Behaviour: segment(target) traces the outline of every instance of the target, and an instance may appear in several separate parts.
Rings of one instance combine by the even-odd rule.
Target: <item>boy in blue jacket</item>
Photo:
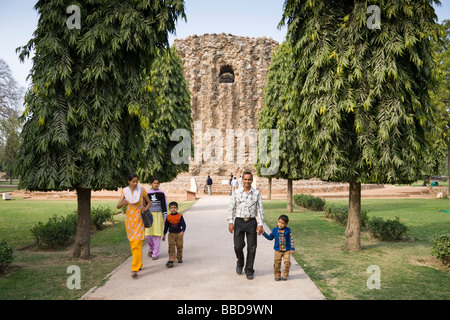
[[[274,265],[274,271],[275,281],[283,280],[287,280],[289,274],[289,270],[291,265],[290,258],[290,254],[293,254],[295,252],[293,239],[290,228],[287,227],[289,220],[288,216],[282,214],[278,219],[278,226],[273,229],[270,235],[264,232],[263,235],[266,239],[271,240],[275,239],[274,250],[275,250]],[[281,263],[284,259],[284,264],[283,273],[281,277]]]

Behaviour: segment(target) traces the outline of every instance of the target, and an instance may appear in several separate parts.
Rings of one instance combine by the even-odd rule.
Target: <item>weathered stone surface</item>
[[[254,161],[248,159],[249,148],[247,143],[245,150],[246,156],[244,162],[237,162],[237,140],[234,144],[234,162],[227,161],[226,143],[227,129],[241,129],[245,131],[249,129],[257,130],[257,116],[263,104],[263,90],[273,49],[278,46],[278,42],[268,38],[252,38],[223,34],[206,34],[199,36],[195,35],[184,39],[175,39],[174,44],[180,54],[183,64],[185,77],[188,82],[191,95],[192,118],[194,122],[201,122],[201,135],[194,129],[194,139],[195,151],[198,157],[199,152],[203,152],[203,159],[198,158],[190,163],[190,174],[194,176],[205,175],[225,176],[231,174],[239,174],[246,170],[254,171]],[[211,147],[213,142],[218,149]],[[241,137],[234,140],[246,139]]]

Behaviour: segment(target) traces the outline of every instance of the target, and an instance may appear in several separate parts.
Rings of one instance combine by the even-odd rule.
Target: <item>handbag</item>
[[[144,225],[145,228],[150,228],[152,226],[153,222],[153,217],[152,213],[148,210],[147,211],[143,211],[142,210],[141,215]]]

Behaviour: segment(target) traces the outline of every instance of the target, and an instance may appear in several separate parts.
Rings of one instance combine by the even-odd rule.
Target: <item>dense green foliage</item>
[[[431,91],[432,101],[438,108],[440,112],[439,125],[443,132],[442,132],[445,142],[449,143],[450,139],[450,135],[448,133],[450,126],[450,49],[450,20],[445,20],[440,26],[440,40],[435,42],[434,49],[438,66],[439,66],[440,76],[437,88]]]
[[[432,254],[442,261],[446,266],[450,265],[450,231],[443,231],[439,233],[434,235],[431,240],[432,246]]]
[[[408,227],[404,223],[400,222],[400,218],[396,216],[394,220],[389,219],[385,220],[380,217],[372,216],[369,220],[367,226],[371,235],[382,240],[401,240],[408,230]]]
[[[304,175],[299,155],[301,151],[298,146],[296,139],[299,133],[298,120],[293,112],[294,107],[288,103],[292,95],[292,83],[294,75],[292,49],[288,42],[283,42],[279,47],[274,50],[268,72],[266,82],[264,89],[264,104],[258,115],[258,129],[274,129],[278,130],[279,137],[278,141],[273,141],[271,134],[268,134],[267,141],[267,153],[270,154],[275,149],[274,144],[278,144],[279,154],[279,171],[269,176],[276,178],[293,179],[301,179]],[[263,159],[259,151],[257,160],[256,169],[258,174],[264,176],[261,171],[262,168],[267,168],[273,165],[270,157]],[[262,147],[261,141],[258,145],[258,150]]]
[[[0,171],[6,172],[11,180],[14,159],[16,151],[18,148],[20,143],[19,136],[20,131],[19,112],[19,107],[21,103],[22,89],[13,78],[12,73],[8,65],[4,60],[0,58]]]
[[[150,73],[147,79],[147,90],[156,104],[156,108],[150,110],[150,124],[144,128],[144,148],[142,152],[141,163],[138,170],[138,175],[141,181],[147,181],[153,177],[158,177],[162,183],[173,180],[178,173],[189,170],[189,164],[174,164],[171,158],[171,151],[180,142],[171,140],[172,133],[177,129],[185,129],[192,135],[191,124],[192,120],[190,104],[190,93],[188,88],[188,84],[183,75],[183,67],[181,59],[175,47],[172,47],[168,50],[161,50],[152,64]]]
[[[439,112],[438,116],[436,120],[437,125],[430,134],[430,138],[436,151],[428,158],[433,170],[426,174],[448,174],[448,163],[449,165],[448,153],[450,149],[450,136],[449,132],[450,126],[450,43],[450,20],[445,20],[439,25],[440,29],[440,36],[439,40],[434,42],[434,51],[436,54],[436,60],[440,70],[438,85],[430,91],[432,102],[437,108]]]
[[[184,1],[180,0],[119,0],[110,1],[92,0],[79,4],[81,12],[81,29],[69,29],[66,24],[68,17],[66,10],[73,1],[37,1],[35,8],[39,14],[39,22],[32,39],[23,47],[18,49],[21,59],[25,59],[35,49],[31,74],[32,86],[25,96],[26,109],[23,117],[22,144],[18,151],[16,172],[22,176],[20,187],[32,190],[115,189],[124,183],[130,171],[136,171],[144,144],[142,127],[153,126],[156,131],[160,130],[152,112],[159,107],[150,94],[145,94],[146,76],[150,71],[160,48],[168,48],[168,32],[174,33],[177,19],[184,16]]]
[[[346,225],[348,221],[348,213],[349,209],[348,206],[344,205],[340,205],[329,203],[327,203],[324,207],[325,217],[334,221],[342,225]],[[361,209],[361,216],[360,223],[362,227],[367,227],[368,221],[368,214],[369,210]]]
[[[77,217],[76,213],[64,216],[59,216],[55,215],[46,222],[39,222],[30,230],[34,238],[37,245],[42,248],[53,248],[57,246],[61,246],[67,243],[70,238],[76,233],[77,221]]]
[[[421,176],[421,169],[425,167],[424,156],[432,150],[424,135],[433,125],[437,109],[430,103],[429,90],[437,83],[438,71],[433,58],[431,39],[438,39],[438,30],[432,5],[439,1],[376,1],[382,13],[381,29],[371,29],[367,27],[367,1],[285,0],[282,24],[286,24],[288,28],[288,38],[293,48],[296,75],[291,103],[300,129],[298,141],[304,166],[309,173],[324,180],[372,183],[389,183],[417,181]]]
[[[0,274],[2,274],[10,264],[14,261],[13,250],[12,246],[5,240],[1,240],[0,243]]]
[[[101,230],[104,229],[106,223],[108,222],[112,223],[116,222],[114,218],[115,213],[110,207],[105,205],[106,206],[101,206],[94,208],[91,209],[91,226],[97,230]]]
[[[299,206],[306,208],[313,211],[322,211],[324,208],[326,202],[323,199],[306,194],[295,194],[293,198],[294,203]]]
[[[53,248],[57,246],[62,246],[68,243],[76,233],[77,225],[77,212],[75,211],[66,215],[54,215],[45,222],[39,222],[30,229],[36,244],[41,248]],[[110,207],[105,205],[106,206],[99,206],[91,209],[91,229],[100,230],[104,229],[106,223],[108,222],[115,223],[114,215],[116,214]]]
[[[305,176],[313,176],[326,181],[350,182],[349,195],[349,207],[345,249],[351,251],[360,250],[361,203],[361,183],[409,183],[419,180],[424,172],[429,172],[426,156],[434,151],[427,135],[435,126],[438,114],[436,106],[431,103],[429,91],[437,85],[439,74],[433,51],[433,42],[439,39],[440,34],[433,5],[438,0],[381,0],[376,2],[376,7],[381,13],[381,21],[375,21],[379,28],[370,27],[368,12],[369,4],[366,0],[285,0],[283,16],[280,25],[287,25],[287,40],[292,48],[292,69],[290,95],[286,102],[290,117],[299,129],[292,146],[300,151],[298,155]]]

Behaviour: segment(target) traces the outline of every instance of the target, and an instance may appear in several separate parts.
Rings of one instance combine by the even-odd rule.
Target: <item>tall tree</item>
[[[432,4],[440,2],[431,0],[397,1],[380,0],[376,3],[381,13],[381,29],[371,28],[368,23],[368,1],[358,0],[286,0],[281,25],[286,24],[288,28],[288,38],[294,49],[297,73],[293,98],[300,101],[300,107],[295,111],[300,122],[299,146],[302,151],[300,155],[309,173],[323,180],[349,182],[349,209],[345,248],[352,251],[361,249],[360,230],[361,183],[408,183],[419,179],[425,164],[423,159],[431,148],[424,134],[432,127],[436,115],[435,108],[431,105],[428,90],[436,83],[437,71],[433,58],[430,38],[437,38],[436,16]]]
[[[147,80],[146,92],[148,92],[156,103],[156,108],[150,110],[150,126],[146,126],[144,130],[144,148],[142,152],[141,163],[138,170],[138,175],[142,181],[147,181],[153,177],[157,177],[163,182],[171,181],[181,172],[190,170],[188,162],[179,164],[173,162],[171,153],[179,142],[177,141],[172,141],[172,135],[175,130],[180,129],[185,129],[192,135],[191,125],[192,121],[190,101],[190,95],[188,84],[183,75],[183,67],[181,59],[175,47],[172,47],[168,50],[160,50],[159,54],[152,64]]]
[[[433,104],[439,109],[439,116],[437,119],[438,132],[435,136],[435,144],[444,145],[447,153],[447,167],[450,173],[450,132],[449,134],[450,126],[450,20],[444,20],[442,24],[440,24],[440,39],[434,43],[434,50],[436,54],[436,58],[440,73],[438,85],[430,93]],[[442,157],[446,153],[442,152],[438,154]],[[448,194],[450,195],[450,184],[449,182]]]
[[[13,169],[14,160],[18,149],[20,145],[20,132],[19,117],[17,113],[13,112],[8,119],[5,119],[2,124],[4,128],[3,133],[6,135],[0,141],[0,145],[4,145],[0,150],[0,168],[5,171],[10,180],[10,184],[12,184],[14,176]],[[2,140],[4,139],[4,143]]]
[[[0,58],[0,129],[0,133],[3,137],[6,136],[5,130],[6,130],[4,121],[13,116],[17,113],[20,105],[20,101],[22,98],[23,90],[17,83],[12,75],[11,71],[8,65],[4,60]]]
[[[298,102],[290,98],[293,93],[292,84],[295,75],[291,44],[285,41],[279,47],[274,50],[270,66],[268,71],[264,93],[264,104],[258,116],[258,129],[274,129],[278,130],[278,140],[274,141],[271,134],[267,136],[267,149],[273,152],[274,144],[278,144],[279,155],[278,159],[279,163],[279,171],[270,173],[270,175],[264,175],[269,178],[278,178],[287,179],[288,183],[287,190],[287,212],[293,212],[293,181],[303,177],[302,168],[302,163],[299,157],[300,150],[296,139],[299,129],[297,120],[293,112]],[[273,165],[270,158],[262,159],[258,151],[258,160],[256,165],[257,175],[264,176],[262,169]],[[261,140],[258,146],[258,150],[262,147]]]
[[[0,170],[6,171],[12,185],[13,174],[12,171],[14,158],[19,145],[20,124],[19,119],[19,112],[21,101],[23,97],[23,88],[21,88],[13,78],[10,68],[4,60],[0,59],[0,147]]]
[[[31,190],[76,190],[78,205],[78,223],[73,256],[90,257],[90,200],[92,190],[108,189],[113,190],[124,183],[129,172],[136,170],[143,145],[142,125],[150,124],[150,112],[157,106],[149,95],[143,94],[145,76],[157,54],[158,48],[168,48],[168,33],[174,33],[177,19],[184,16],[184,0],[93,0],[81,2],[49,0],[36,2],[35,8],[39,15],[38,25],[32,39],[24,46],[17,49],[23,61],[34,49],[33,65],[30,75],[32,86],[25,96],[26,109],[23,116],[24,124],[22,134],[23,143],[19,149],[15,168],[22,177],[19,187]]]

